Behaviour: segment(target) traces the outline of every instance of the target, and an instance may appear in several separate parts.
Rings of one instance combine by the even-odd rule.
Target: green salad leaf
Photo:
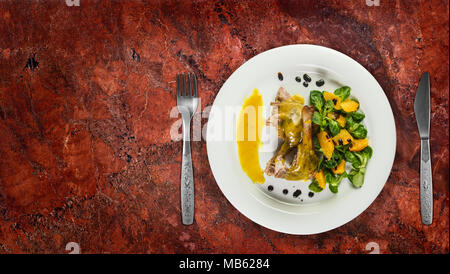
[[[323,125],[323,116],[317,111],[315,111],[312,118],[312,122],[322,127]]]
[[[367,137],[367,129],[362,124],[358,124],[358,126],[353,130],[348,132],[355,138],[358,139],[363,139]]]
[[[365,114],[361,112],[352,112],[351,115],[353,121],[359,123],[365,118]]]
[[[363,169],[352,169],[348,177],[350,181],[354,187],[359,188],[363,186],[364,180],[365,168]]]
[[[316,192],[321,192],[323,190],[320,186],[317,180],[315,178],[310,184],[308,188],[312,191],[318,193]]]
[[[338,193],[338,188],[342,179],[348,176],[346,172],[345,172],[341,174],[336,176],[337,175],[332,175],[331,181],[329,183],[329,187],[331,192],[334,193]]]
[[[365,147],[362,151],[358,152],[353,152],[359,160],[359,161],[361,164],[360,166],[365,168],[369,160],[372,156],[373,152],[372,148],[369,146]]]
[[[328,121],[328,126],[329,130],[333,136],[335,136],[340,133],[341,127],[339,125],[339,123],[337,121],[327,117],[324,118]]]
[[[359,159],[355,154],[355,153],[350,151],[346,151],[345,154],[345,158],[346,162],[347,162],[351,163],[353,168],[359,168],[361,165],[361,163]]]
[[[334,150],[332,155],[330,159],[325,159],[323,163],[323,166],[329,169],[335,168],[341,161],[343,157],[342,153],[337,150]]]
[[[333,101],[331,100],[329,100],[325,102],[323,111],[322,113],[323,117],[324,117],[335,108],[333,107],[335,106]]]
[[[348,131],[354,138],[359,139],[363,139],[367,137],[367,130],[363,124],[356,122],[353,116],[353,113],[347,117],[346,122],[346,128]]]
[[[322,112],[323,106],[325,105],[325,101],[322,92],[321,92],[317,90],[314,90],[310,92],[310,104],[316,108],[319,112]]]
[[[362,186],[364,182],[364,176],[366,171],[366,167],[369,160],[372,156],[373,152],[372,148],[368,145],[366,148],[359,152],[349,152],[351,151],[346,152],[345,157],[352,160],[353,161],[349,161],[352,163],[352,169],[348,176],[349,179],[353,185],[354,186],[358,188]]]
[[[343,101],[349,97],[350,95],[351,88],[347,86],[344,86],[339,88],[334,91],[334,94],[340,97],[342,101]]]

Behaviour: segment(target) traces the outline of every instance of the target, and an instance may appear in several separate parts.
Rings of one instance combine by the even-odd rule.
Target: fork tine
[[[187,85],[188,85],[187,89],[186,93],[187,91],[187,96],[191,96],[192,95],[191,84],[191,75],[189,72],[187,75]]]
[[[181,76],[182,80],[182,85],[181,96],[185,96],[186,86],[185,79],[185,75],[184,72]]]
[[[197,97],[197,81],[195,73],[191,74],[193,75],[193,93],[194,91],[193,96],[196,97]]]
[[[181,87],[180,78],[180,74],[177,74],[176,78],[177,88],[177,97],[181,96]]]

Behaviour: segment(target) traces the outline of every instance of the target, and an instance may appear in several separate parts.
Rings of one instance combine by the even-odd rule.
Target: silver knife
[[[431,158],[429,141],[430,123],[430,80],[429,73],[427,72],[422,75],[415,97],[414,109],[419,132],[421,140],[421,151],[420,174],[420,191],[421,215],[423,224],[430,225],[433,219],[433,196],[432,179]]]

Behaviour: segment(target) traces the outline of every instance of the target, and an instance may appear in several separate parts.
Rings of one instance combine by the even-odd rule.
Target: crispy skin
[[[285,87],[280,87],[275,98],[274,102],[271,103],[272,106],[274,106],[272,110],[271,114],[267,120],[266,121],[266,125],[271,126],[278,127],[278,125],[280,121],[280,119],[277,106],[283,101],[286,100],[292,96],[286,91]],[[284,132],[278,130],[278,136],[280,139],[284,139]]]
[[[310,106],[304,106],[302,110],[302,118],[303,126],[302,130],[303,142],[306,142],[312,146],[312,117],[314,113],[314,107]]]

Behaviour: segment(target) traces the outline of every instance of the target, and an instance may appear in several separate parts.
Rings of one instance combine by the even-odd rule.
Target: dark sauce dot
[[[305,74],[304,73],[303,78],[306,82],[311,82],[311,77],[309,75]]]
[[[301,78],[302,77],[298,76],[294,78],[296,79],[295,80],[300,83],[301,82]]]
[[[316,85],[319,87],[323,86],[325,83],[325,81],[323,79],[319,79],[321,80],[316,81]]]
[[[342,139],[339,139],[338,142],[341,147],[343,144],[343,143]]]
[[[348,142],[351,143],[352,143],[352,140],[351,139],[347,139]]]
[[[296,198],[300,195],[301,195],[302,191],[301,193],[301,190],[298,189],[293,193],[293,197]]]
[[[307,82],[303,82],[303,86],[306,87],[308,87],[308,83]]]
[[[337,99],[333,99],[332,101],[335,106],[337,103]]]
[[[278,79],[281,81],[283,81],[284,78],[281,72],[278,72]]]
[[[303,202],[303,199],[299,200],[302,202]]]
[[[272,185],[269,185],[268,187],[268,191],[273,191],[273,189],[274,189]]]
[[[288,190],[286,189],[284,189],[283,192],[284,195],[288,194]]]
[[[308,195],[310,198],[314,196],[314,193],[313,192],[309,192]]]

